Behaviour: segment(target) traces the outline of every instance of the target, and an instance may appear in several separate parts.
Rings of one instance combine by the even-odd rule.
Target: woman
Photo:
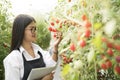
[[[27,80],[29,74],[31,70],[31,69],[36,68],[44,67],[53,66],[55,65],[58,58],[58,46],[60,42],[62,39],[62,34],[58,32],[57,37],[57,39],[53,45],[52,52],[52,56],[50,56],[49,52],[45,51],[40,47],[36,44],[34,43],[36,39],[36,22],[34,18],[28,15],[23,14],[19,14],[15,19],[13,25],[12,34],[11,47],[11,51],[9,55],[5,58],[3,62],[4,62],[5,74],[5,80]],[[52,73],[45,76],[41,79],[39,80],[52,80],[53,78],[53,73]]]

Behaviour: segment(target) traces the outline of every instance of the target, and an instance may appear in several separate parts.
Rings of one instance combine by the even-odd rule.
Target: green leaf
[[[71,76],[71,80],[79,80],[79,73],[78,72],[74,72]]]

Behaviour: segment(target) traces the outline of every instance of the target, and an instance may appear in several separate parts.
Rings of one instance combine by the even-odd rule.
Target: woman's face
[[[34,21],[30,23],[25,29],[23,41],[31,42],[35,42],[36,40],[36,23]]]

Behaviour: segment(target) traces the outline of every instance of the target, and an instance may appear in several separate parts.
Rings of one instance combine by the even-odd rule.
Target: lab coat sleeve
[[[53,59],[49,52],[47,51],[43,51],[43,57],[46,64],[46,66],[55,66],[57,62],[53,60]]]
[[[44,61],[46,65],[46,67],[55,66],[57,63],[55,60],[54,61],[51,55],[53,54],[50,54],[50,52],[42,49],[40,46],[39,49],[43,56]]]
[[[17,59],[18,58],[13,57],[13,58],[9,56],[8,58],[7,56],[6,60],[5,58],[3,62],[5,70],[5,80],[21,80],[20,77],[20,71],[18,63],[19,63]]]
[[[42,49],[41,47],[35,44],[34,45],[36,46],[43,56],[44,61],[46,65],[46,67],[55,66],[57,62],[53,60],[52,55],[51,57],[52,53],[50,55],[50,52]]]

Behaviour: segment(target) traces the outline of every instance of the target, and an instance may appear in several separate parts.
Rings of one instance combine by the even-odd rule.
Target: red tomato
[[[107,51],[108,55],[113,56],[113,52],[112,49],[108,49]]]
[[[86,46],[86,42],[84,40],[80,40],[80,45],[82,48]]]
[[[57,32],[57,29],[53,29],[52,32]]]
[[[58,18],[56,21],[57,25],[59,22]]]
[[[109,41],[104,37],[102,37],[102,41],[105,42]]]
[[[120,62],[120,56],[116,56],[116,60],[119,64]]]
[[[70,46],[70,50],[74,52],[76,49],[75,45],[72,43]]]
[[[85,31],[85,37],[89,38],[90,37],[91,31],[89,29]]]
[[[63,57],[63,60],[66,61],[67,61],[67,57]]]
[[[120,51],[120,45],[115,45],[115,48]]]
[[[109,60],[107,60],[106,63],[107,68],[111,68],[112,66],[112,62]]]
[[[120,75],[120,66],[116,65],[118,66],[114,66],[116,67],[114,69],[116,73]]]
[[[107,45],[109,48],[113,48],[113,44],[111,42],[107,42]]]
[[[51,31],[54,29],[51,27],[48,28],[50,32]]]
[[[53,36],[55,39],[57,35],[55,32]]]
[[[54,26],[54,22],[51,22],[51,25]]]
[[[107,69],[107,65],[104,63],[102,63],[101,66],[102,69],[106,70]]]
[[[90,22],[87,20],[85,22],[85,27],[88,28],[92,26]]]

